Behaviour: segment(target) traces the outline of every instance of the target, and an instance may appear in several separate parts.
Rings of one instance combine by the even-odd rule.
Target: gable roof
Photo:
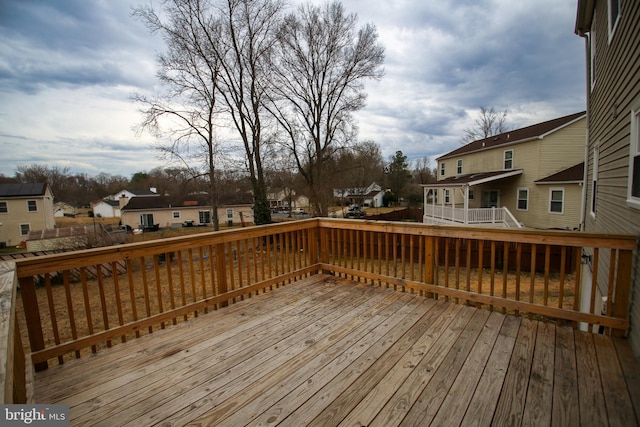
[[[523,173],[523,169],[516,169],[512,170],[505,170],[485,172],[467,174],[452,176],[438,181],[434,183],[420,185],[423,187],[430,188],[445,187],[468,186],[473,186],[488,182],[499,180],[519,175]]]
[[[541,139],[550,134],[580,119],[586,117],[586,113],[584,111],[577,113],[518,129],[505,132],[501,134],[474,141],[444,155],[435,160],[439,160],[479,151],[490,149],[503,145],[520,143],[536,139]]]
[[[578,183],[583,181],[584,177],[584,161],[578,164],[564,170],[558,172],[542,179],[535,181],[536,184],[559,183]]]
[[[137,197],[131,198],[127,204],[121,209],[125,211],[136,210],[165,209],[189,207],[211,207],[206,194],[195,194],[185,196],[179,200],[167,196],[147,197]],[[222,197],[219,201],[219,207],[235,205],[248,205],[252,204],[252,198],[240,195],[236,195],[233,197]]]
[[[46,193],[47,185],[46,183],[32,183],[18,184],[13,183],[9,184],[0,184],[0,197],[23,197],[42,196]]]

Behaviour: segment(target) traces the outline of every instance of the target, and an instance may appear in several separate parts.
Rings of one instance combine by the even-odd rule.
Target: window
[[[564,188],[550,188],[550,199],[549,212],[552,213],[563,214],[564,196]]]
[[[20,234],[21,236],[25,236],[29,234],[30,229],[30,225],[28,224],[20,224]]]
[[[172,217],[175,219],[179,219],[181,217],[180,212],[181,211],[173,211],[172,213]]]
[[[513,169],[513,150],[508,150],[504,152],[504,168],[505,170],[509,170]]]
[[[591,206],[590,213],[592,217],[596,216],[597,199],[598,181],[598,175],[599,153],[599,147],[597,146],[593,148],[592,158],[593,156],[592,165],[592,177],[591,200]]]
[[[233,220],[234,213],[233,209],[228,209],[227,208],[226,213],[227,220]]]
[[[519,188],[518,191],[517,210],[527,211],[528,209],[528,188]]]
[[[200,224],[204,224],[211,223],[211,215],[210,211],[199,211],[199,222]]]
[[[457,174],[459,175],[463,173],[463,161],[462,159],[458,159],[457,162]]]
[[[590,80],[591,88],[593,88],[596,82],[596,39],[597,41],[595,27],[596,29],[596,16],[594,10],[594,15],[592,21],[590,32]]]
[[[27,208],[28,212],[37,212],[37,204],[36,200],[28,200],[27,203]]]
[[[620,0],[608,0],[608,27],[609,41],[611,41],[618,23],[620,16]]]
[[[445,204],[449,204],[450,202],[450,191],[449,189],[445,189],[444,192],[444,200]]]
[[[631,120],[631,126],[629,156],[629,171],[628,194],[627,201],[629,206],[640,209],[640,98],[632,105]]]
[[[475,190],[469,189],[468,194],[468,199],[470,200],[474,200],[474,191]]]
[[[153,227],[154,223],[154,221],[153,214],[141,214],[140,217],[140,224],[144,227]]]
[[[445,163],[443,163],[445,162],[441,163],[440,168],[440,175],[443,176],[445,175]]]
[[[0,213],[8,213],[8,205],[6,201],[0,201]]]

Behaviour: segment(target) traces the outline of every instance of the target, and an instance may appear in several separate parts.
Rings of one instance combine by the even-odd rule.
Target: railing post
[[[36,295],[34,277],[29,275],[28,277],[19,278],[19,282],[28,332],[31,352],[33,352],[44,349],[44,341],[40,313]],[[41,371],[48,368],[47,361],[38,363],[34,366],[36,371]]]
[[[616,318],[627,319],[630,299],[631,276],[632,270],[632,251],[628,250],[620,250],[619,254],[616,283],[615,287],[614,302],[612,309],[612,316]],[[626,331],[616,329],[612,331],[612,335],[620,337],[624,336]]]
[[[225,243],[219,243],[215,245],[216,267],[216,276],[218,284],[218,290],[219,294],[223,294],[228,292],[228,286],[226,278],[225,246]],[[229,305],[229,300],[221,301],[220,307],[225,307]],[[233,266],[229,267],[233,269]]]
[[[432,235],[425,238],[425,239],[424,278],[423,277],[424,283],[430,284],[434,284],[435,275],[434,274],[434,269],[435,239]],[[431,297],[434,295],[430,293],[426,296]]]

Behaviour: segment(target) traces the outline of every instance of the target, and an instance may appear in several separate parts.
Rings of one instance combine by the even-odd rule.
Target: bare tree
[[[476,140],[483,139],[506,132],[509,128],[506,123],[508,113],[508,109],[501,111],[497,111],[494,107],[488,108],[481,105],[479,117],[475,118],[475,126],[472,128],[464,129],[465,134],[463,138],[463,143],[468,143]]]
[[[356,130],[351,113],[363,107],[366,98],[362,81],[367,78],[380,79],[383,74],[384,49],[379,43],[375,26],[370,24],[356,29],[357,18],[356,14],[347,14],[340,2],[331,2],[322,6],[304,5],[285,18],[281,27],[273,79],[274,97],[270,100],[269,109],[286,135],[286,145],[293,154],[299,173],[305,178],[314,215],[324,216],[328,215],[328,204],[332,197],[331,187],[327,185],[330,172],[325,166],[334,156],[336,150],[349,144],[355,139]]]
[[[219,6],[216,33],[211,34],[211,45],[220,65],[220,79],[218,83],[225,103],[233,123],[239,134],[245,149],[247,166],[254,195],[254,223],[263,224],[271,222],[271,215],[267,198],[263,159],[263,148],[269,139],[265,137],[265,112],[263,104],[271,87],[271,75],[270,70],[271,58],[284,5],[283,0],[226,0]]]
[[[215,39],[217,25],[210,12],[209,3],[204,0],[172,0],[164,3],[164,21],[150,5],[133,10],[135,15],[146,24],[150,30],[162,34],[168,51],[158,56],[158,76],[166,89],[165,93],[153,99],[138,94],[134,95],[134,100],[142,104],[143,119],[138,131],[147,130],[159,137],[165,136],[170,138],[170,143],[158,146],[169,159],[177,160],[193,171],[193,176],[198,176],[203,169],[209,181],[209,198],[212,209],[211,220],[215,230],[219,229],[217,210],[216,169],[217,141],[215,135],[216,127],[214,120],[219,111],[217,104],[218,94],[218,81],[221,67],[212,44]],[[193,162],[205,168],[193,168]]]

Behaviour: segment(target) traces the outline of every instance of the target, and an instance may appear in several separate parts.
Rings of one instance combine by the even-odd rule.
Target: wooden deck
[[[576,331],[572,329],[404,293],[388,289],[317,275],[141,338],[36,374],[34,387],[36,403],[65,403],[71,405],[71,425],[113,426],[174,425],[316,425],[320,426],[465,425],[637,425],[638,371],[627,341]]]

